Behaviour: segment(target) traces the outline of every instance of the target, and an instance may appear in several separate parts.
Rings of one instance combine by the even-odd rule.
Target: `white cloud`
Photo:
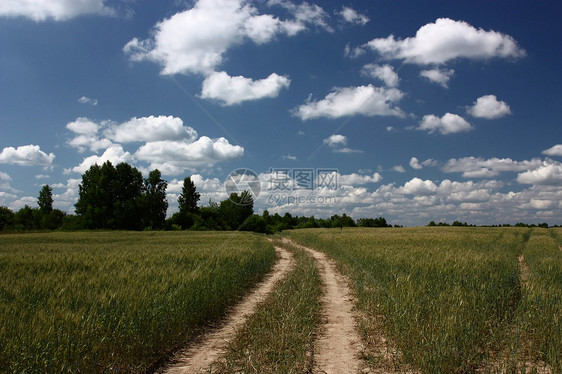
[[[366,116],[390,116],[405,117],[404,111],[394,105],[401,100],[404,94],[399,90],[395,88],[390,88],[376,87],[370,84],[366,86],[336,88],[323,99],[319,101],[313,101],[309,98],[306,103],[297,108],[293,111],[294,115],[298,116],[301,120],[305,120],[324,117],[332,119],[359,114]]]
[[[562,144],[558,144],[544,151],[541,153],[549,156],[562,156]]]
[[[463,177],[468,178],[483,178],[496,176],[502,172],[512,172],[525,171],[538,168],[542,165],[542,161],[536,158],[531,160],[519,161],[515,161],[509,158],[494,158],[488,159],[472,157],[464,157],[466,158],[455,159],[451,159],[443,166],[443,171],[447,173],[461,172]]]
[[[152,116],[146,117],[133,117],[128,121],[121,124],[113,124],[103,131],[104,135],[108,138],[119,143],[144,142],[166,140],[178,140],[185,139],[190,142],[196,139],[198,135],[196,131],[192,128],[184,125],[182,119],[178,117],[168,116]]]
[[[66,128],[77,134],[81,135],[94,136],[98,133],[100,126],[87,118],[83,117],[78,117],[75,121],[67,123]]]
[[[37,207],[37,198],[35,197],[29,196],[25,196],[11,202],[8,207],[14,212],[19,210],[25,207],[26,205],[33,208],[33,207]]]
[[[362,185],[370,183],[376,183],[380,182],[383,178],[379,173],[376,172],[371,175],[367,175],[354,173],[350,174],[339,174],[337,180],[339,185],[350,185],[348,186]]]
[[[364,46],[378,52],[385,59],[400,59],[407,63],[422,64],[443,64],[449,61],[461,58],[477,60],[485,60],[493,58],[516,58],[525,56],[525,51],[518,46],[516,42],[511,36],[494,31],[487,31],[480,28],[478,29],[463,21],[457,21],[446,18],[439,18],[433,23],[429,23],[423,26],[417,31],[415,36],[404,39],[396,39],[393,34],[385,38],[377,38],[370,41]]]
[[[232,77],[225,72],[213,72],[203,81],[201,97],[208,99],[215,99],[221,101],[225,106],[239,104],[245,101],[255,100],[263,98],[273,98],[278,96],[281,89],[290,87],[290,79],[273,73],[266,78],[259,80],[254,80],[241,76]]]
[[[419,170],[423,168],[424,167],[432,166],[436,166],[437,165],[437,161],[430,159],[428,159],[420,163],[418,158],[414,157],[412,157],[409,162],[410,167],[414,169]]]
[[[98,104],[98,100],[96,99],[92,99],[85,96],[83,96],[78,99],[78,100],[79,103],[84,104],[88,104],[93,106],[97,106]]]
[[[0,189],[9,189],[9,183],[12,179],[8,174],[0,171]]]
[[[12,147],[5,147],[0,154],[0,163],[13,164],[24,166],[42,166],[49,167],[53,162],[56,156],[52,153],[48,154],[42,151],[38,145],[26,145],[24,146],[19,146],[17,149]]]
[[[315,4],[310,4],[305,1],[298,5],[288,0],[269,0],[268,3],[269,6],[277,5],[282,7],[289,11],[295,19],[287,22],[295,28],[305,29],[307,23],[323,29],[329,32],[334,32],[333,28],[327,22],[329,15],[319,6]]]
[[[387,87],[397,87],[399,83],[399,77],[392,66],[388,65],[367,64],[362,67],[361,73],[368,76],[379,79],[384,82]]]
[[[517,181],[522,184],[544,185],[551,186],[562,186],[562,163],[551,161],[545,161],[543,165],[534,170],[529,170],[518,174]]]
[[[503,101],[498,101],[495,95],[487,95],[480,97],[474,102],[472,107],[467,107],[467,112],[474,117],[490,119],[494,119],[502,117],[511,114],[511,110],[508,104]]]
[[[363,151],[357,149],[353,149],[346,147],[348,141],[347,137],[339,134],[334,134],[329,137],[323,140],[323,143],[327,145],[331,148],[333,152],[338,153],[363,153]]]
[[[455,71],[452,69],[447,69],[433,68],[435,69],[424,70],[420,72],[420,76],[424,77],[428,79],[432,82],[440,85],[445,88],[448,88],[448,83],[450,79],[454,74]]]
[[[405,183],[403,187],[399,188],[397,192],[404,194],[411,195],[429,195],[437,193],[437,187],[433,181],[427,180],[423,180],[416,177]]]
[[[271,41],[278,35],[294,35],[306,29],[307,24],[314,24],[329,28],[325,21],[326,15],[322,8],[305,2],[298,6],[286,1],[270,1],[270,5],[277,4],[287,8],[294,18],[282,21],[272,15],[264,14],[260,15],[255,7],[243,0],[198,0],[192,8],[178,13],[157,23],[154,27],[151,37],[145,40],[133,39],[124,46],[123,50],[134,61],[148,60],[160,64],[162,68],[161,73],[167,75],[180,74],[201,74],[208,75],[214,72],[221,63],[227,50],[248,40],[261,44]]]
[[[335,13],[341,16],[345,22],[351,23],[363,26],[364,25],[369,22],[369,18],[366,16],[357,12],[357,11],[352,8],[344,6],[343,6],[341,11]]]
[[[245,5],[242,1],[224,0],[200,0],[190,9],[175,14],[171,17],[157,23],[154,27],[153,35],[150,39],[142,40],[134,38],[125,45],[124,50],[133,61],[149,60],[158,63],[163,66],[161,73],[168,75],[180,73],[200,73],[207,74],[212,72],[222,61],[224,53],[232,46],[243,42],[245,34],[244,24],[255,13],[255,9],[249,5]]]
[[[394,166],[393,166],[392,170],[396,172],[403,173],[407,172],[406,171],[405,168],[401,165],[396,165]]]
[[[412,157],[410,160],[409,165],[414,169],[418,170],[423,168],[423,166],[419,164],[419,160],[415,157]]]
[[[213,139],[203,136],[196,141],[191,143],[179,141],[163,141],[149,142],[140,147],[134,155],[137,159],[151,163],[151,169],[158,168],[163,174],[172,175],[178,174],[187,169],[194,169],[198,167],[212,167],[217,163],[235,158],[241,157],[244,153],[244,149],[237,145],[231,145],[225,138]]]
[[[90,168],[93,164],[101,165],[107,161],[109,161],[114,165],[118,164],[122,162],[132,164],[135,160],[133,156],[128,152],[124,151],[121,145],[113,145],[108,148],[105,151],[101,156],[93,155],[86,158],[77,166],[73,168],[64,170],[64,174],[68,174],[72,172],[82,174]]]
[[[52,19],[58,21],[66,20],[81,15],[88,14],[111,15],[115,15],[114,9],[105,5],[103,0],[3,0],[0,3],[0,16],[13,17],[24,17],[29,18],[35,21],[44,21],[48,19]]]
[[[466,132],[472,130],[473,128],[465,119],[458,115],[449,113],[447,113],[442,117],[440,118],[432,114],[424,116],[420,124],[416,129],[419,130],[427,130],[430,134],[438,131],[442,134],[449,134],[462,132]]]
[[[74,213],[74,205],[78,199],[79,195],[79,186],[83,180],[80,179],[72,178],[67,180],[66,184],[62,183],[50,186],[54,189],[63,189],[64,191],[60,193],[54,191],[53,196],[53,206],[57,208],[70,213]]]
[[[342,147],[344,148],[339,148],[333,149],[333,152],[336,153],[363,153],[363,151],[358,149],[354,149],[346,147]]]
[[[113,144],[109,139],[99,137],[98,132],[106,123],[102,124],[98,124],[84,117],[78,117],[75,121],[67,123],[66,128],[76,134],[73,138],[67,141],[67,144],[76,149],[81,153],[88,149],[95,152],[101,149],[105,149],[109,147]]]
[[[348,141],[346,136],[339,134],[334,134],[329,137],[323,140],[323,143],[326,144],[331,147],[336,147],[343,146],[347,145],[347,141]]]

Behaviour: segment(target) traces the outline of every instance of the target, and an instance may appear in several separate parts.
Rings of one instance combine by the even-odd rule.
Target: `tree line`
[[[144,178],[139,170],[126,163],[120,163],[115,166],[108,161],[101,165],[92,165],[82,176],[82,180],[79,186],[79,198],[75,205],[75,214],[69,214],[53,208],[52,188],[48,185],[42,186],[37,201],[38,208],[26,206],[15,213],[6,207],[0,207],[0,231],[60,230],[94,230],[99,229],[120,230],[238,230],[271,233],[287,229],[325,227],[391,227],[383,217],[354,219],[346,215],[334,215],[326,219],[313,217],[271,214],[266,209],[262,215],[254,214],[254,200],[250,192],[233,193],[225,200],[218,202],[209,201],[208,206],[199,206],[200,194],[190,176],[184,179],[181,193],[178,198],[179,211],[167,218],[168,203],[166,193],[168,184],[157,169],[149,172],[148,177]]]
[[[190,177],[184,179],[181,193],[177,199],[179,211],[167,218],[168,203],[166,192],[168,184],[157,169],[149,172],[148,177],[144,178],[139,170],[126,163],[120,163],[115,166],[109,160],[102,165],[92,165],[82,176],[82,180],[79,186],[79,197],[75,207],[75,214],[68,214],[58,209],[53,208],[52,188],[48,185],[42,186],[37,199],[37,209],[26,205],[16,212],[0,205],[0,231],[63,230],[94,230],[99,229],[116,230],[230,230],[253,231],[263,233],[274,233],[282,230],[304,228],[392,227],[383,217],[354,219],[346,215],[333,215],[329,218],[320,218],[301,216],[294,216],[287,212],[282,216],[277,213],[271,214],[266,210],[260,215],[254,213],[254,200],[249,191],[233,193],[225,200],[218,202],[209,201],[208,206],[200,206],[199,201],[201,196]],[[452,224],[432,221],[427,226],[475,226],[455,220]],[[514,227],[550,227],[547,223],[534,224],[516,223]],[[511,225],[505,224],[499,226],[508,227]]]

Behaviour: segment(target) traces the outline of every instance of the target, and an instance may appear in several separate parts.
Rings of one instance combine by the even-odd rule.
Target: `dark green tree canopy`
[[[253,206],[254,202],[252,194],[248,191],[243,191],[239,194],[235,193],[231,193],[228,199],[221,202],[219,206],[219,212],[226,224],[228,229],[233,230],[239,230],[243,229],[247,219],[253,214]]]
[[[200,198],[200,194],[197,191],[194,183],[189,176],[184,179],[182,188],[182,192],[178,198],[179,210],[180,214],[191,213],[197,213],[199,209],[197,205]]]
[[[143,214],[142,205],[143,181],[142,174],[135,168],[125,163],[120,163],[115,167],[108,161],[101,166],[93,165],[82,175],[82,182],[79,187],[79,200],[75,205],[77,214],[84,217],[86,226],[92,229],[104,228],[115,229],[142,229]]]
[[[161,172],[157,169],[150,172],[148,178],[144,180],[145,188],[144,194],[145,200],[145,227],[151,227],[156,229],[160,229],[164,227],[168,205],[166,197],[167,182],[161,178]]]
[[[53,209],[53,205],[52,188],[48,185],[44,185],[40,191],[38,198],[38,205],[40,210],[45,213],[50,213]]]

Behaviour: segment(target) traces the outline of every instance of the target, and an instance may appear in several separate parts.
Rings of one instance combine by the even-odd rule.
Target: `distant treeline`
[[[491,225],[483,225],[480,227],[526,227],[530,228],[537,227],[545,228],[554,227],[560,227],[557,225],[549,226],[549,223],[529,224],[520,222],[513,225],[509,224]],[[455,221],[451,224],[444,222],[435,223],[435,221],[430,221],[427,226],[455,226],[472,227],[476,227],[476,225],[466,223],[466,222]]]
[[[184,179],[181,193],[178,198],[179,211],[166,219],[168,204],[166,197],[167,182],[161,178],[160,170],[152,170],[147,178],[143,178],[139,170],[126,163],[114,165],[109,161],[101,165],[92,165],[82,176],[82,180],[79,186],[79,198],[75,206],[75,214],[69,214],[53,208],[52,188],[46,184],[41,190],[37,202],[39,208],[24,207],[15,213],[6,207],[0,207],[0,231],[63,230],[94,230],[98,229],[119,230],[232,230],[272,233],[286,229],[324,227],[391,227],[383,217],[354,219],[346,215],[334,215],[328,219],[300,216],[293,216],[289,213],[272,215],[266,210],[262,215],[254,214],[254,201],[250,192],[233,193],[222,202],[209,202],[208,206],[198,206],[200,195],[190,177]]]
[[[82,181],[79,187],[79,198],[75,206],[75,214],[69,214],[53,208],[52,188],[45,184],[40,191],[37,202],[38,208],[26,206],[15,213],[7,207],[0,207],[0,231],[65,230],[188,230],[228,230],[251,231],[263,233],[273,233],[284,230],[302,228],[385,227],[392,227],[383,217],[354,219],[346,215],[334,215],[329,218],[319,218],[302,216],[271,214],[266,209],[262,215],[254,214],[254,201],[250,192],[233,193],[226,199],[220,202],[209,201],[208,206],[198,206],[200,195],[190,177],[184,179],[181,193],[178,198],[179,211],[167,218],[168,201],[166,197],[167,181],[162,180],[160,170],[154,170],[149,173],[148,178],[144,178],[139,170],[126,163],[114,165],[109,161],[101,165],[92,165],[82,176]],[[548,227],[548,224],[530,225],[518,223],[516,227]],[[450,226],[446,223],[431,221],[427,226]],[[451,226],[474,226],[456,220]]]

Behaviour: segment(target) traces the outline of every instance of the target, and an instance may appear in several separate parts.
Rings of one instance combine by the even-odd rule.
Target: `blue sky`
[[[318,3],[283,0],[254,1],[224,0],[175,1],[95,0],[6,0],[0,4],[0,202],[15,211],[27,204],[34,207],[42,184],[53,186],[55,207],[72,213],[82,173],[95,163],[126,161],[146,173],[157,167],[169,183],[170,214],[175,211],[183,177],[192,176],[202,196],[201,203],[226,199],[223,182],[234,169],[246,168],[256,172],[262,183],[255,210],[322,217],[345,213],[356,218],[383,216],[392,223],[421,226],[432,220],[459,220],[477,224],[528,222],[562,224],[562,75],[560,71],[562,36],[557,17],[562,13],[562,3],[551,1],[323,1]],[[322,184],[327,171],[333,184]],[[303,188],[303,175],[314,181]]]

